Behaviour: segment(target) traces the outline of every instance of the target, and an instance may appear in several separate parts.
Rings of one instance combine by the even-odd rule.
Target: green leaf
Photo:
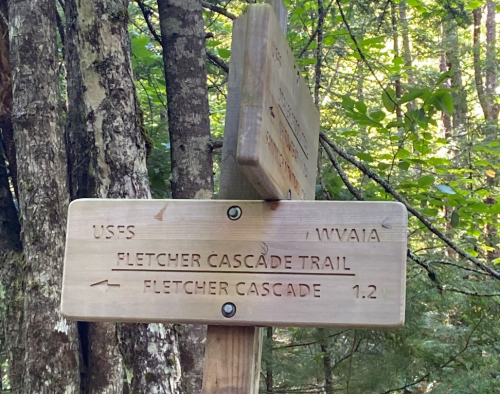
[[[349,95],[343,95],[342,98],[342,107],[345,109],[349,110],[353,110],[356,103]]]
[[[370,154],[366,153],[360,152],[356,154],[357,157],[363,160],[368,162],[372,162],[374,161],[373,157]]]
[[[391,121],[393,122],[389,122],[386,126],[387,128],[398,127],[404,127],[404,122],[400,121]]]
[[[403,148],[399,150],[396,155],[396,158],[407,158],[411,156],[411,152]]]
[[[421,187],[426,187],[432,184],[435,180],[435,179],[433,176],[427,175],[420,178],[419,178],[418,182],[418,186]]]
[[[326,46],[330,46],[334,43],[336,38],[334,37],[336,36],[328,35],[330,36],[325,37],[324,41],[324,45]]]
[[[382,101],[385,108],[390,112],[394,112],[394,111],[396,107],[394,101],[393,101],[395,97],[394,91],[390,90],[392,89],[386,89],[382,94]]]
[[[218,51],[219,56],[225,59],[229,58],[231,55],[231,51],[227,49],[223,48],[219,48]]]
[[[370,113],[369,116],[374,120],[378,122],[384,119],[386,115],[385,114],[383,111],[379,110],[380,111],[375,111]]]
[[[143,35],[139,35],[132,38],[131,43],[132,51],[135,56],[140,58],[144,57],[148,57],[151,56],[151,52],[145,47],[150,43],[150,38],[147,36]]]
[[[454,71],[455,70],[450,70],[441,74],[438,78],[436,82],[436,85],[439,85],[447,79],[451,77],[453,75]]]
[[[397,57],[393,59],[393,64],[397,66],[399,65],[403,65],[405,62],[404,58],[402,57]]]
[[[436,185],[436,188],[443,193],[452,195],[457,193],[449,186],[447,185],[442,185],[438,184],[440,185]]]
[[[408,170],[410,166],[410,163],[406,161],[401,161],[398,163],[398,167],[403,170],[405,171],[409,171]]]
[[[400,104],[403,104],[413,100],[421,96],[425,93],[425,90],[423,89],[417,89],[412,91],[411,91],[408,93],[404,95],[403,95],[399,101]]]
[[[366,114],[367,112],[367,107],[363,102],[357,101],[359,102],[355,102],[355,106],[358,111],[363,114]]]
[[[440,108],[440,109],[448,115],[452,115],[453,113],[453,100],[452,96],[450,92],[441,92],[435,94],[435,97]]]
[[[482,5],[483,1],[477,0],[473,1],[470,1],[465,7],[465,9],[473,10],[476,9]]]
[[[312,65],[317,63],[317,59],[315,58],[311,58],[307,59],[299,59],[301,64],[304,65]]]

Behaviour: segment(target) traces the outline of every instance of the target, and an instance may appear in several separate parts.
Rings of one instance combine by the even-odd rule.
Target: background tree
[[[143,126],[142,113],[136,98],[132,67],[130,59],[130,43],[128,35],[128,1],[97,0],[85,2],[66,0],[66,51],[68,108],[67,127],[72,198],[90,197],[99,198],[150,198],[146,164],[146,155],[150,141]],[[178,372],[176,366],[178,362],[177,335],[173,327],[160,324],[138,324],[80,323],[83,355],[87,371],[83,384],[84,390],[91,392],[123,392],[124,376],[126,370],[125,388],[131,392],[177,392]]]
[[[61,116],[61,99],[59,85],[59,69],[55,25],[56,8],[54,1],[38,0],[9,2],[10,59],[12,72],[13,105],[11,117],[16,150],[19,203],[24,261],[22,276],[16,283],[24,283],[24,305],[22,326],[20,334],[24,353],[22,360],[24,368],[22,378],[14,382],[17,391],[26,393],[75,392],[79,389],[79,344],[76,323],[66,321],[59,312],[66,215],[68,203],[66,161]],[[17,293],[13,292],[9,294],[15,297]],[[11,298],[8,303],[16,302]]]

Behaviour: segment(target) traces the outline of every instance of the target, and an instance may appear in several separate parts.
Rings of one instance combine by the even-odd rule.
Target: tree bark
[[[66,37],[68,77],[68,107],[67,133],[69,142],[68,153],[70,165],[71,192],[72,198],[92,197],[105,198],[150,198],[146,161],[149,140],[142,123],[142,116],[136,96],[130,57],[130,45],[127,27],[128,21],[127,0],[93,0],[87,1],[67,0],[66,18],[68,27]],[[139,324],[83,323],[80,328],[85,339],[84,356],[88,368],[84,388],[88,392],[122,393],[124,389],[134,393],[156,392],[161,393],[178,392],[179,367],[176,332],[172,327],[159,324]],[[126,371],[126,382],[124,388],[123,375]]]
[[[482,12],[480,7],[473,11],[474,23],[473,46],[474,73],[477,93],[487,125],[487,133],[497,134],[499,112],[500,106],[495,101],[498,75],[496,61],[496,35],[495,12],[495,1],[487,1],[487,8],[486,35],[486,50],[485,63],[484,71],[481,65],[481,28]],[[484,84],[484,75],[486,80],[486,84]]]
[[[399,57],[399,39],[397,15],[397,6],[395,2],[391,0],[391,19],[392,33],[394,54],[394,58]],[[397,99],[400,99],[402,97],[402,93],[401,80],[400,75],[396,75],[394,80],[395,94]],[[396,114],[398,122],[403,120],[403,113],[399,104],[396,108]],[[403,137],[404,129],[400,127],[398,129],[398,136]]]
[[[164,62],[167,86],[169,129],[172,164],[172,198],[213,198],[213,177],[208,100],[206,80],[207,76],[205,64],[206,55],[205,46],[205,37],[201,1],[197,0],[158,0],[163,47]]]
[[[209,199],[213,197],[212,143],[210,137],[210,128],[207,83],[205,39],[205,35],[201,0],[158,0],[165,72],[167,85],[169,132],[171,147],[171,175],[172,197],[186,199],[194,198]],[[201,392],[204,361],[204,344],[206,336],[206,326],[198,325],[179,325],[182,374],[182,387],[187,394],[196,394]]]
[[[15,148],[11,118],[12,106],[12,79],[10,63],[9,46],[9,38],[7,22],[8,14],[7,0],[0,0],[0,12],[2,16],[0,19],[0,106],[0,133],[3,140],[5,156],[8,162],[9,174],[11,178],[15,193],[16,199],[18,199],[17,178],[17,169]]]
[[[20,225],[9,184],[6,165],[3,153],[3,142],[0,135],[0,262],[1,288],[3,295],[2,305],[0,309],[4,342],[2,349],[8,360],[8,375],[12,393],[23,394],[24,350],[24,345],[22,331],[23,326],[24,286],[23,268],[25,264],[22,253],[22,246],[20,236]]]
[[[496,14],[495,5],[495,1],[487,1],[486,6],[487,11],[486,24],[486,51],[484,65],[484,70],[481,66],[481,29],[482,11],[480,7],[473,11],[474,23],[473,46],[474,73],[475,77],[476,89],[483,112],[485,120],[485,124],[484,133],[485,141],[490,142],[498,140],[498,121],[500,106],[497,101],[498,97],[497,89],[498,85],[498,71],[496,55],[496,25],[495,20]],[[489,223],[486,226],[486,231],[487,245],[493,248],[493,250],[488,251],[488,260],[497,259],[500,254],[498,230],[495,224]],[[498,183],[497,179],[488,177],[486,182],[490,190],[494,190]],[[489,197],[485,199],[487,204],[493,204],[496,202],[493,197]],[[493,159],[492,164],[496,164]],[[492,218],[494,223],[496,218]]]
[[[76,324],[66,320],[59,313],[61,283],[68,198],[65,149],[61,124],[58,61],[56,38],[55,2],[51,0],[10,0],[9,5],[10,46],[13,75],[13,102],[12,119],[18,167],[19,200],[25,261],[25,289],[23,333],[25,339],[23,393],[76,393],[80,391],[79,344]]]
[[[0,0],[0,12],[3,16],[0,20],[0,160],[0,264],[1,286],[3,297],[0,314],[4,341],[2,350],[8,360],[8,375],[11,389],[11,393],[22,394],[22,377],[24,370],[24,349],[22,332],[24,297],[24,282],[23,271],[24,261],[22,253],[22,245],[20,237],[20,225],[9,183],[8,167],[5,158],[11,163],[10,168],[11,181],[14,185],[16,181],[15,172],[15,152],[11,119],[12,105],[12,83],[9,57],[9,42],[8,27],[3,18],[8,18],[7,0]],[[2,136],[6,136],[10,141],[6,144]]]

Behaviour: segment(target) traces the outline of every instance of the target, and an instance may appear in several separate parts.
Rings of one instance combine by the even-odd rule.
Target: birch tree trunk
[[[127,28],[128,20],[128,0],[67,0],[66,16],[68,27],[66,36],[69,102],[67,132],[70,143],[68,149],[71,166],[71,189],[73,198],[89,197],[110,198],[150,198],[146,164],[148,142],[135,92],[130,55],[130,45]],[[180,377],[176,332],[172,327],[159,324],[127,324],[93,323],[82,327],[82,333],[87,335],[88,344],[86,357],[89,370],[86,382],[86,391],[93,393],[120,393],[124,390],[133,393],[178,393],[178,381]],[[123,382],[123,370],[126,374],[125,388]]]
[[[75,323],[67,321],[60,315],[59,311],[67,209],[68,201],[66,157],[61,123],[58,60],[56,41],[56,9],[54,0],[10,0],[9,5],[10,50],[13,75],[13,101],[12,120],[18,167],[19,205],[20,210],[25,261],[25,284],[24,317],[22,335],[25,339],[23,393],[77,393],[80,389],[80,379],[79,340]]]
[[[191,198],[210,199],[213,195],[212,144],[210,137],[210,130],[207,83],[205,37],[201,0],[158,0],[163,51],[163,56],[167,86],[169,129],[171,148],[172,173],[171,182],[173,198]],[[204,361],[204,345],[206,337],[206,326],[198,325],[179,325],[182,374],[182,387],[187,394],[197,394],[201,392]]]

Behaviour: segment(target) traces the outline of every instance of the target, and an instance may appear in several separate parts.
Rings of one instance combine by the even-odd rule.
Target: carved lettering
[[[93,225],[94,233],[94,238],[97,239],[114,239],[112,238],[123,239],[124,237],[127,239],[132,239],[135,235],[134,229],[134,225]]]
[[[156,294],[181,294],[197,296],[209,295],[210,296],[222,296],[232,295],[252,297],[287,297],[300,298],[311,297],[316,298],[320,297],[320,284],[290,283],[276,282],[278,283],[265,282],[261,283],[257,282],[239,282],[231,285],[228,281],[187,281],[155,280],[149,279],[143,281],[143,293]]]
[[[320,228],[316,228],[316,232],[318,240],[324,242],[324,241],[335,242],[380,242],[380,238],[376,229],[362,229]],[[366,234],[370,234],[367,237]]]

